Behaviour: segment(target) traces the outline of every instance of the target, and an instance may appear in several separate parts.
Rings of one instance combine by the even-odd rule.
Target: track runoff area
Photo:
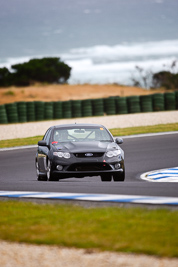
[[[72,193],[64,193],[42,192],[37,192],[15,191],[0,191],[0,197],[15,198],[19,198],[23,199],[27,198],[34,199],[44,199],[67,200],[89,201],[104,202],[126,203],[145,204],[168,205],[178,205],[178,197],[164,197],[150,196],[128,195],[123,195],[101,194],[94,194]],[[151,182],[178,182],[178,167],[174,167],[172,168],[164,169],[152,171],[144,173],[139,177],[142,179]],[[134,137],[146,136],[145,134],[143,135],[138,135]],[[132,136],[124,137],[125,138],[129,138]]]

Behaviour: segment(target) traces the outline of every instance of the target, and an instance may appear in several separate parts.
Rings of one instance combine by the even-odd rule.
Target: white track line
[[[133,138],[148,137],[156,136],[169,135],[170,133],[170,135],[174,134],[178,134],[178,131],[174,131],[172,132],[166,132],[154,133],[140,134],[130,135],[126,136],[122,136],[123,139]]]

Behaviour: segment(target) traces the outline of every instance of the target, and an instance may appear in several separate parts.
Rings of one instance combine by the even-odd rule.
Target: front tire
[[[47,177],[45,176],[40,175],[39,166],[37,159],[35,162],[36,170],[37,180],[40,181],[47,181]]]
[[[101,175],[101,181],[104,182],[111,182],[112,178],[113,177],[109,174],[105,174]]]
[[[123,182],[125,179],[125,169],[121,174],[117,173],[113,174],[113,178],[114,182]]]
[[[53,173],[51,169],[51,163],[49,159],[48,158],[47,167],[47,174],[46,172],[47,180],[50,181],[58,181],[59,180]]]

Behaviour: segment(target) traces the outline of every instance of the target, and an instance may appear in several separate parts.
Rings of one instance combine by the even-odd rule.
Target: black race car
[[[64,125],[54,126],[49,128],[45,134],[42,141],[38,141],[38,147],[35,160],[37,175],[37,180],[50,181],[57,181],[64,178],[74,177],[81,178],[87,176],[101,176],[101,181],[111,181],[113,176],[113,181],[124,181],[125,177],[124,156],[124,152],[119,145],[123,143],[122,137],[114,139],[110,132],[103,125],[93,124],[66,124]]]

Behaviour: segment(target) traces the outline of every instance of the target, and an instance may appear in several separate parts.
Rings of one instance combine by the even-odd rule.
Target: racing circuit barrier
[[[0,105],[0,124],[39,121],[57,119],[82,117],[99,116],[109,115],[124,114],[132,113],[149,112],[159,111],[178,110],[178,91],[175,92],[157,93],[151,95],[133,96],[124,97],[114,96],[106,98],[93,99],[77,100],[62,101],[48,102],[39,101],[29,102],[22,101],[8,104]]]

